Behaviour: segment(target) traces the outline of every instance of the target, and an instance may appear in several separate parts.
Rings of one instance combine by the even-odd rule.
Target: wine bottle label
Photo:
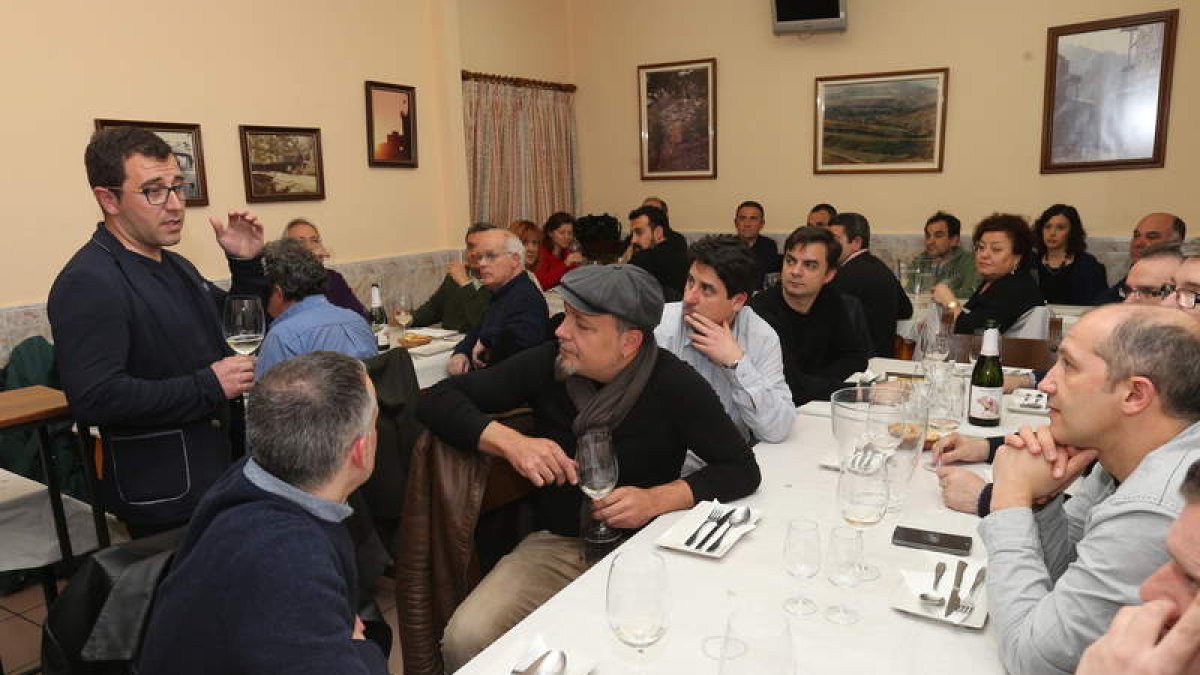
[[[968,417],[991,421],[1000,419],[1003,391],[1002,387],[983,387],[972,385],[970,389],[970,395]]]

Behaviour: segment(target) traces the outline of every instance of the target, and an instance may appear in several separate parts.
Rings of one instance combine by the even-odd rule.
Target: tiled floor
[[[41,587],[35,584],[9,596],[0,596],[0,660],[6,674],[20,673],[30,669],[40,663],[41,625],[46,613]],[[392,675],[402,675],[403,671],[395,608],[394,582],[384,577],[377,585],[376,600],[393,631],[393,647],[389,665]]]

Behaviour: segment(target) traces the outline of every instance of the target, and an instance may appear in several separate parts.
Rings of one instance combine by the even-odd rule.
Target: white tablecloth
[[[0,468],[0,560],[0,571],[35,568],[59,561],[61,556],[46,486]],[[77,555],[96,549],[97,544],[90,506],[64,494],[63,501],[73,553]]]
[[[974,537],[978,518],[949,510],[941,504],[935,473],[917,468],[905,507],[865,533],[867,559],[882,569],[881,579],[850,589],[835,587],[822,574],[800,583],[785,573],[780,556],[788,519],[803,517],[819,521],[825,546],[831,526],[844,524],[837,509],[837,472],[819,468],[818,462],[836,448],[828,416],[799,414],[788,440],[780,444],[759,444],[755,449],[764,477],[757,493],[741,501],[764,512],[763,520],[724,559],[714,560],[661,549],[671,574],[671,625],[664,640],[646,652],[648,673],[716,673],[718,664],[702,655],[701,640],[723,633],[727,590],[776,603],[798,589],[824,607],[845,600],[863,616],[859,623],[848,626],[835,625],[816,615],[790,619],[797,673],[911,673],[915,675],[1002,673],[993,626],[975,632],[904,615],[889,608],[889,598],[902,582],[900,569],[931,573],[938,555],[890,545],[893,527],[905,525]],[[616,640],[605,621],[605,583],[611,555],[592,568],[458,672],[465,675],[507,672],[538,635],[549,647],[564,649],[574,664],[569,673],[583,673],[600,661],[602,674],[633,662],[633,651]],[[651,549],[655,540],[683,515],[679,512],[662,515],[621,547]],[[1046,418],[1006,413],[997,434]],[[976,536],[970,560],[986,562],[986,552]],[[903,362],[886,360],[871,363],[894,370]]]

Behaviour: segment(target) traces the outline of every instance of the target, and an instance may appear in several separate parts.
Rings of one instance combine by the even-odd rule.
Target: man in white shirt
[[[795,415],[791,392],[784,376],[780,341],[773,328],[746,305],[758,274],[757,263],[749,248],[734,235],[707,236],[689,248],[690,261],[682,301],[665,305],[661,322],[655,330],[655,338],[661,346],[691,365],[713,388],[741,433],[750,441],[781,442],[789,434]]]

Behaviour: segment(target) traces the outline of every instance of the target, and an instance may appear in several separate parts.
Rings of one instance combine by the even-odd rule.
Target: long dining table
[[[836,625],[817,614],[789,618],[795,673],[911,673],[915,675],[1003,673],[997,652],[997,634],[990,621],[979,631],[900,613],[890,607],[895,596],[908,589],[900,571],[907,570],[931,581],[936,560],[954,561],[954,557],[892,545],[893,527],[902,525],[973,537],[969,562],[984,565],[987,554],[975,533],[978,517],[949,510],[942,503],[935,473],[919,467],[915,470],[903,508],[865,532],[865,560],[881,568],[881,578],[847,589],[826,580],[824,566],[817,576],[800,582],[786,573],[782,557],[783,542],[790,519],[807,518],[820,523],[823,553],[833,526],[843,525],[836,496],[838,472],[822,467],[836,451],[828,403],[800,407],[788,439],[779,444],[759,443],[754,449],[763,474],[758,492],[735,503],[747,505],[763,513],[756,528],[745,534],[722,559],[714,559],[657,547],[656,540],[688,512],[665,513],[647,525],[472,660],[460,674],[507,673],[533,649],[557,648],[568,655],[568,674],[624,672],[677,673],[718,673],[719,663],[703,653],[703,639],[724,634],[732,593],[741,599],[760,599],[781,609],[784,598],[798,591],[825,607],[844,601],[862,616],[856,624]],[[613,555],[619,551],[657,549],[665,557],[669,579],[670,625],[663,639],[640,656],[615,638],[606,620],[606,579]],[[1004,411],[999,430],[962,426],[959,432],[982,436],[1046,422],[1043,416]],[[913,362],[876,359],[870,365],[877,372],[912,372]],[[975,470],[987,475],[988,466],[975,466]]]

